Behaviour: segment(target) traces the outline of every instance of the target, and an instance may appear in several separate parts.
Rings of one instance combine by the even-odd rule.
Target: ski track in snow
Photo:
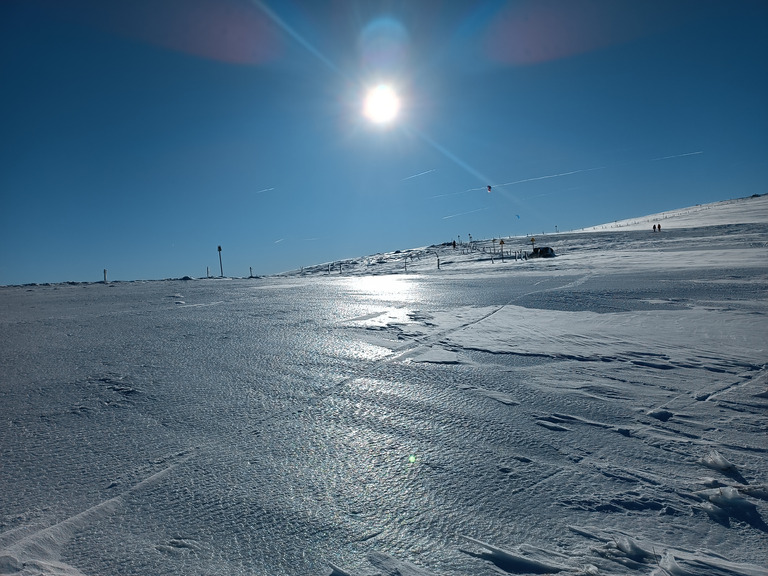
[[[307,282],[326,273],[328,264],[276,281],[174,282],[171,295],[161,282],[0,288],[4,418],[0,430],[0,574],[81,576],[95,574],[331,574],[337,576],[472,574],[616,574],[765,576],[768,508],[766,319],[767,205],[763,197],[677,211],[681,223],[718,223],[717,228],[676,229],[675,212],[554,238],[557,259],[492,261],[490,241],[456,251],[444,246],[440,274],[428,249],[345,261],[346,276],[323,278],[312,290]],[[397,275],[405,257],[413,277],[449,290],[452,283],[469,283],[468,298],[446,307],[437,288],[434,301],[411,296],[412,277]],[[476,278],[495,279],[508,295],[495,304],[470,303]],[[649,235],[648,224],[662,218],[666,232]],[[256,342],[246,335],[264,324]]]

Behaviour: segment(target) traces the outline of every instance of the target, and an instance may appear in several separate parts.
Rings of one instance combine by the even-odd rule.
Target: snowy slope
[[[153,574],[488,575],[495,574],[767,575],[768,525],[768,336],[768,223],[765,196],[676,211],[656,234],[646,225],[656,216],[616,229],[558,234],[536,240],[558,252],[556,259],[515,259],[514,253],[530,249],[527,238],[505,239],[504,261],[493,239],[458,246],[442,245],[330,263],[270,278],[0,287],[0,574],[39,575]]]
[[[662,230],[679,228],[713,226],[736,224],[764,223],[768,222],[768,194],[755,197],[729,200],[664,212],[639,218],[621,220],[616,222],[583,229],[582,232],[590,232],[614,229],[635,230],[651,230],[654,224],[661,224]]]
[[[559,256],[590,251],[589,258],[561,259],[555,264],[549,263],[550,268],[564,271],[570,268],[579,271],[589,268],[637,269],[642,268],[653,270],[666,266],[674,268],[721,267],[723,258],[732,257],[737,246],[761,247],[764,225],[768,223],[768,195],[701,205],[602,225],[576,231],[534,236],[535,245],[553,247]],[[523,264],[514,256],[532,252],[531,237],[507,237],[460,243],[455,250],[449,243],[330,262],[296,271],[285,272],[284,276],[305,275],[370,275],[396,273],[441,274],[471,273],[492,274],[500,271],[491,266],[502,264],[500,239],[504,241],[504,264]],[[764,252],[751,250],[735,255],[739,264],[761,267],[766,265]],[[674,252],[675,260],[662,258],[666,252]],[[654,234],[653,225],[662,223],[662,231]],[[617,258],[616,250],[622,251],[621,257]],[[753,243],[749,238],[755,235]],[[540,260],[537,266],[544,265]]]

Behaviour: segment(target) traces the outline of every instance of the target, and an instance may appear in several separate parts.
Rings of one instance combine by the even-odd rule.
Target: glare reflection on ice
[[[342,346],[334,347],[331,353],[340,358],[347,358],[351,360],[358,361],[362,360],[373,361],[379,360],[392,354],[391,350],[385,347],[362,341],[355,341],[353,342],[345,342]]]
[[[362,296],[383,298],[403,302],[418,302],[422,295],[421,284],[411,278],[399,275],[382,275],[380,276],[363,276],[349,279],[349,285],[352,292]]]

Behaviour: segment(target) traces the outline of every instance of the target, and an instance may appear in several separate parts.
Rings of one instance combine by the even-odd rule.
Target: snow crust
[[[268,278],[45,285],[0,288],[0,574],[82,576],[101,574],[310,574],[342,576],[395,576],[527,574],[765,576],[768,545],[768,366],[768,204],[765,196],[690,208],[585,231],[536,238],[559,254],[553,259],[519,259],[529,238],[507,239],[504,261],[493,238],[459,246],[438,245],[329,263]],[[647,224],[662,221],[662,232],[653,232]]]

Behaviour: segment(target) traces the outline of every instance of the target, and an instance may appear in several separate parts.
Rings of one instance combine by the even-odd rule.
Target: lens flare
[[[404,26],[397,20],[388,16],[378,18],[370,22],[362,31],[360,37],[360,51],[363,66],[368,70],[386,73],[392,73],[402,68],[406,63],[409,40],[408,34]]]

